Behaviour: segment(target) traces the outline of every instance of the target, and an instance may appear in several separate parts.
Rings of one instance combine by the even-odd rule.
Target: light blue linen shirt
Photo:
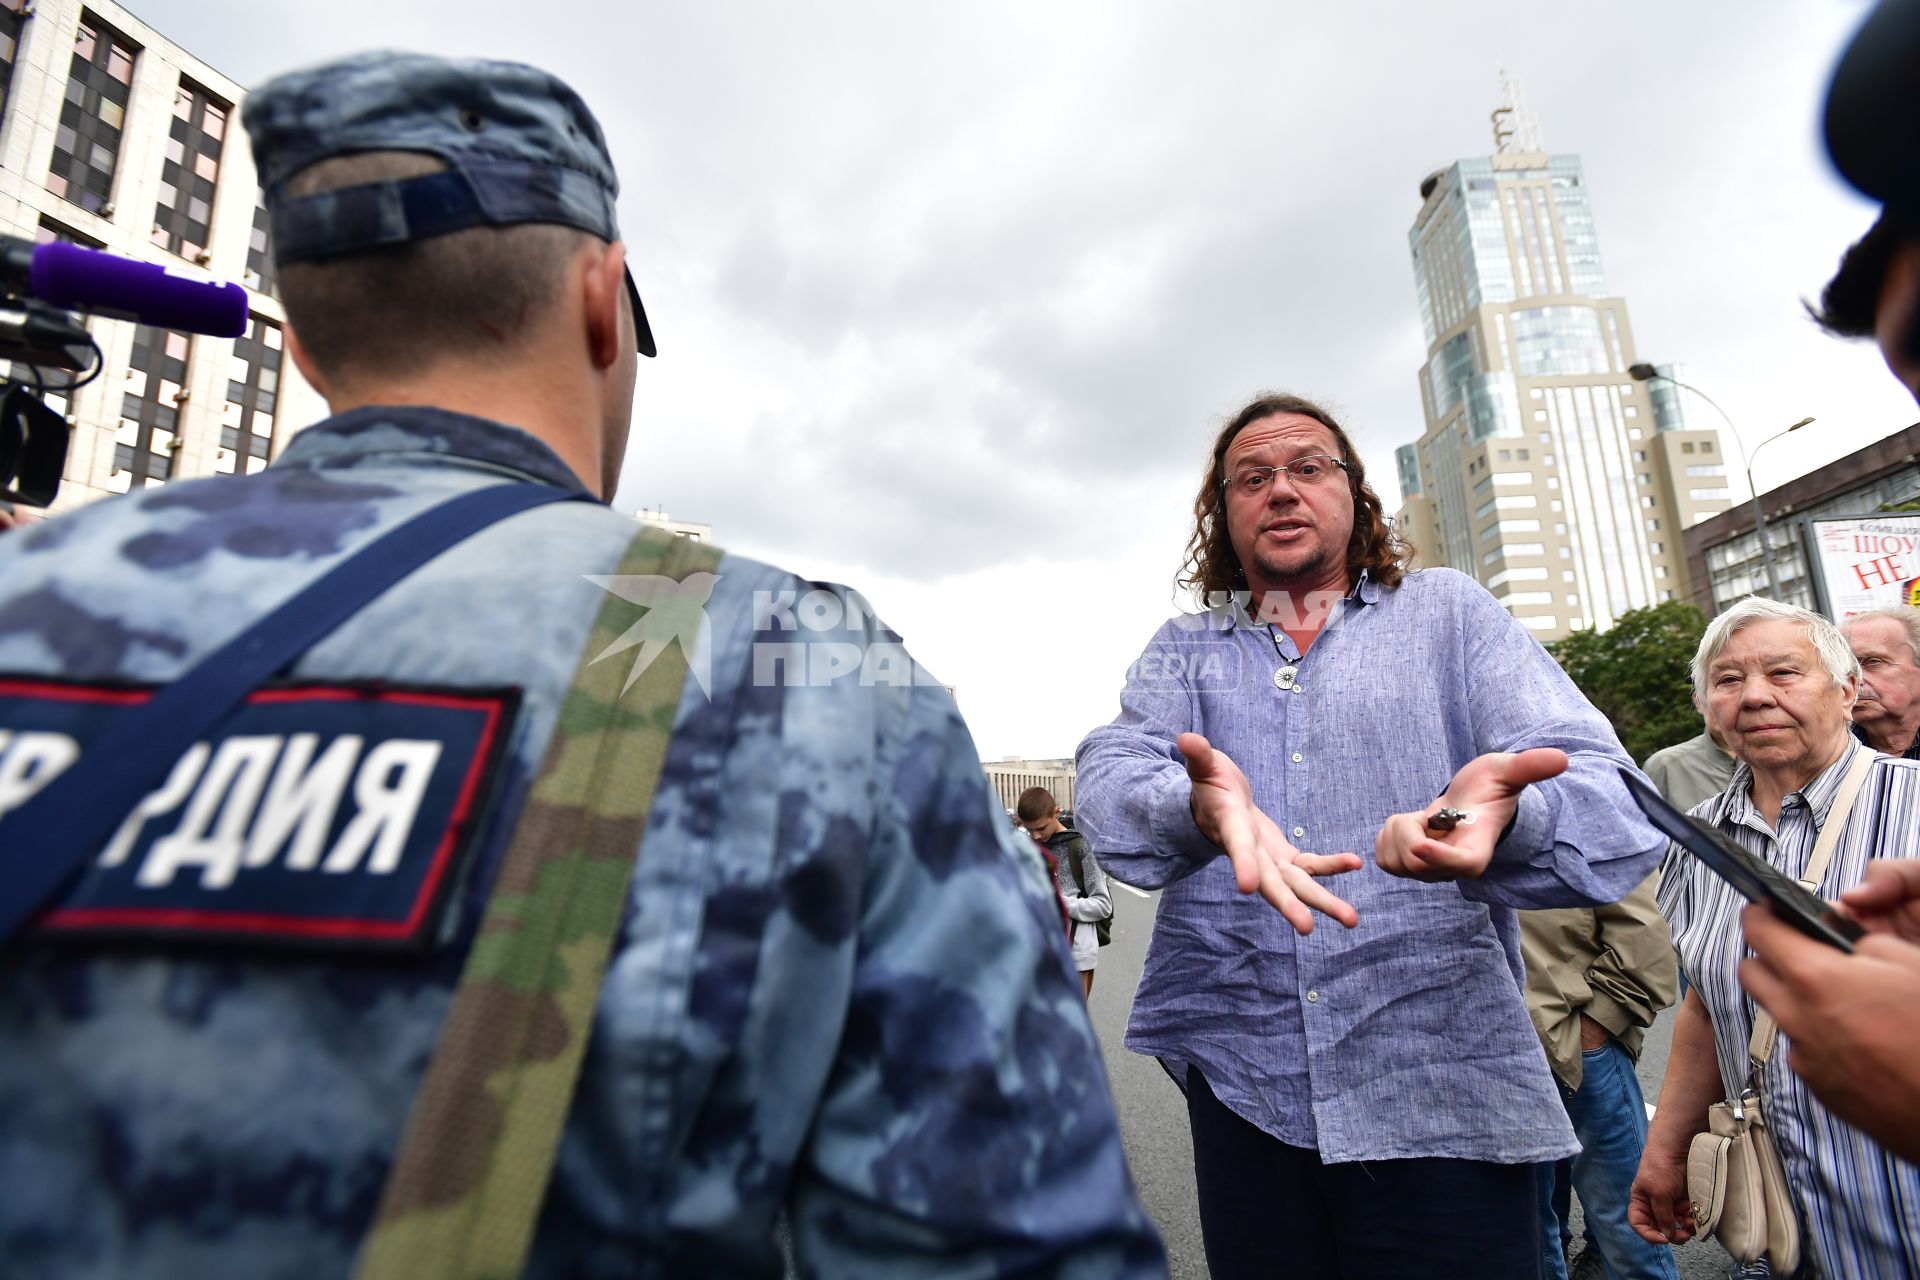
[[[1286,633],[1253,623],[1238,605],[1165,623],[1129,674],[1117,719],[1087,736],[1078,753],[1077,814],[1104,866],[1117,880],[1164,891],[1126,1045],[1161,1059],[1178,1081],[1196,1066],[1224,1104],[1272,1136],[1336,1162],[1425,1156],[1524,1164],[1572,1155],[1578,1148],[1527,1013],[1515,910],[1614,902],[1650,875],[1665,844],[1629,801],[1616,769],[1633,766],[1610,727],[1530,634],[1471,579],[1448,569],[1423,569],[1390,590],[1366,578],[1338,607],[1304,659]],[[1365,865],[1328,883],[1359,912],[1353,931],[1324,918],[1303,938],[1261,898],[1237,893],[1229,860],[1196,828],[1176,737],[1187,730],[1203,733],[1248,775],[1258,805],[1306,852],[1359,852]],[[1387,816],[1428,807],[1458,769],[1481,753],[1558,746],[1572,758],[1567,773],[1527,789],[1486,873],[1478,880],[1431,884],[1389,875],[1373,864],[1374,841]]]

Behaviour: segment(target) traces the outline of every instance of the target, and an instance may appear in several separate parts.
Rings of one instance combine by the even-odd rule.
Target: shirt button
[[[1292,830],[1292,835],[1297,838],[1305,836],[1305,829],[1301,826],[1295,826]]]
[[[1310,990],[1306,996],[1307,1003],[1317,1003],[1319,996],[1317,990]]]
[[[1303,759],[1302,753],[1297,752],[1293,753],[1291,758],[1293,763],[1300,763]]]

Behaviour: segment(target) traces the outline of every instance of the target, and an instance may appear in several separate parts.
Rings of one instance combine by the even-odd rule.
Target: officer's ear
[[[590,358],[599,370],[611,369],[626,351],[634,349],[635,341],[631,318],[626,318],[625,248],[623,243],[590,241],[590,247],[580,260],[583,319]]]

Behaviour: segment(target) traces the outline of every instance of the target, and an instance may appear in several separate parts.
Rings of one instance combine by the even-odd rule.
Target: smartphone
[[[1674,808],[1636,772],[1623,768],[1619,771],[1633,799],[1653,825],[1713,870],[1751,902],[1771,904],[1781,918],[1806,935],[1850,954],[1865,931],[1858,923],[1838,913],[1832,905],[1787,876],[1771,864],[1749,852],[1720,831]]]

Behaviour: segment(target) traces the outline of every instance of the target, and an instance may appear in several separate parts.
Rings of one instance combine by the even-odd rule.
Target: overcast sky
[[[1113,716],[1124,670],[1167,611],[1207,444],[1223,418],[1264,387],[1312,394],[1341,413],[1389,510],[1398,505],[1392,451],[1422,432],[1416,373],[1425,356],[1405,239],[1426,173],[1489,150],[1502,66],[1520,79],[1548,150],[1583,156],[1610,291],[1627,299],[1641,358],[1683,364],[1755,443],[1808,413],[1819,423],[1765,449],[1755,475],[1768,489],[1920,417],[1869,348],[1826,339],[1799,312],[1873,213],[1835,179],[1817,143],[1817,108],[1830,64],[1866,6],[1822,0],[1531,6],[1506,3],[1009,4],[781,3],[636,4],[235,0],[135,0],[136,14],[243,85],[333,54],[385,46],[532,60],[574,84],[603,121],[624,183],[620,219],[662,356],[643,365],[620,504],[710,523],[727,548],[860,588],[960,700],[984,757],[1069,755],[1085,730]]]

